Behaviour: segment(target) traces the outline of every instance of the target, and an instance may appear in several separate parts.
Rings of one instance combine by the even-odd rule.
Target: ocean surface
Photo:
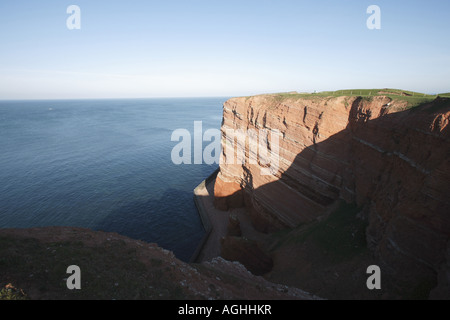
[[[194,138],[194,121],[203,121],[203,130],[220,129],[222,117],[222,105],[228,98],[174,99],[33,101],[0,101],[0,228],[22,228],[52,226],[73,226],[118,233],[136,239],[157,243],[163,248],[173,251],[177,257],[185,261],[189,259],[204,234],[203,227],[193,200],[193,189],[203,180],[217,169],[219,165],[176,165],[172,163],[171,154],[173,147],[179,143],[171,141],[172,132],[180,128],[189,130]]]

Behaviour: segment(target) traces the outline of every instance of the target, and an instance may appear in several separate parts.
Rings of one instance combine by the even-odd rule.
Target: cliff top
[[[414,108],[431,102],[438,97],[445,98],[450,98],[450,93],[443,93],[435,95],[431,95],[412,91],[397,89],[391,89],[385,88],[383,89],[353,89],[333,91],[327,91],[312,93],[304,93],[292,92],[269,94],[264,94],[259,96],[269,96],[279,101],[282,101],[288,99],[325,99],[343,97],[359,97],[369,100],[377,96],[386,96],[393,100],[406,103],[406,109]],[[250,96],[244,98],[248,99],[251,98]]]

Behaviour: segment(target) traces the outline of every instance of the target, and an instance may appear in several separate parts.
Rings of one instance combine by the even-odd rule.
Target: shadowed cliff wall
[[[432,103],[404,111],[406,103],[382,96],[365,99],[358,97],[339,97],[302,99],[297,97],[280,99],[276,96],[256,96],[258,97],[230,99],[224,106],[223,133],[227,129],[278,129],[280,133],[280,168],[275,176],[261,176],[259,165],[225,164],[226,156],[222,154],[222,162],[215,189],[216,207],[225,210],[245,205],[256,229],[265,232],[271,232],[309,222],[327,213],[327,209],[338,199],[356,203],[362,210],[362,218],[368,219],[367,241],[385,270],[395,276],[406,280],[423,277],[442,277],[445,268],[450,232],[450,156],[449,129],[450,105],[449,100],[439,98]],[[250,156],[246,145],[246,159]]]

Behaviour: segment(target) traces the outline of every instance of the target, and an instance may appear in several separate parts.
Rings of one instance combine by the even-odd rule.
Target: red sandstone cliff
[[[224,134],[223,144],[227,143],[225,133],[227,129],[276,129],[280,131],[280,159],[278,172],[273,176],[260,175],[260,164],[249,164],[249,146],[241,139],[238,143],[246,146],[246,164],[226,164],[226,155],[222,155],[220,170],[215,187],[216,207],[225,210],[245,205],[255,227],[260,231],[268,232],[295,227],[301,223],[310,222],[325,214],[330,206],[338,199],[357,203],[369,224],[366,234],[369,247],[374,251],[384,269],[399,278],[408,279],[431,275],[450,283],[446,254],[450,247],[450,139],[450,99],[439,99],[429,104],[406,110],[406,102],[378,95],[369,99],[358,97],[313,97],[264,95],[247,98],[234,98],[225,103],[222,130]]]

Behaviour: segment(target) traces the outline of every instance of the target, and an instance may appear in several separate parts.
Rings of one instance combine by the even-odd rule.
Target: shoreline
[[[214,182],[217,176],[220,171],[220,168],[218,168],[208,177],[199,184],[193,191],[194,195],[194,201],[197,208],[198,213],[200,217],[205,231],[205,235],[204,235],[190,259],[188,263],[196,263],[201,262],[200,257],[206,245],[213,230],[213,227],[210,220],[208,212],[205,207],[202,198],[202,191],[207,190],[207,186],[211,183]]]
[[[238,218],[243,237],[259,241],[263,240],[266,236],[255,230],[245,207],[237,208],[227,211],[221,211],[215,208],[214,203],[214,189],[215,181],[220,170],[218,169],[194,189],[194,200],[196,205],[206,233],[200,242],[197,248],[189,261],[191,263],[197,263],[206,262],[221,256],[221,239],[227,236],[230,214],[234,215]]]

